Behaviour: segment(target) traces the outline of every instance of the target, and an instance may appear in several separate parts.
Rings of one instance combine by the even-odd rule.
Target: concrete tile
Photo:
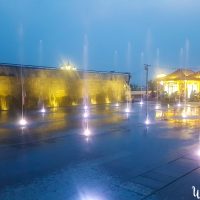
[[[150,188],[140,184],[132,182],[128,182],[126,183],[120,184],[120,187],[131,191],[136,193],[139,194],[144,197],[151,194],[153,191],[154,190]]]
[[[177,178],[184,175],[193,170],[197,168],[198,166],[198,165],[195,161],[187,159],[180,159],[176,161],[165,165],[155,170],[155,172],[160,173]]]
[[[133,180],[134,182],[145,186],[154,190],[156,190],[164,186],[164,183],[159,181],[154,180],[150,178],[139,176]]]
[[[159,173],[155,171],[151,171],[151,172],[146,173],[141,176],[145,177],[150,178],[154,180],[159,181],[163,183],[167,184],[175,179],[175,177],[160,173]]]
[[[194,198],[193,195],[192,186],[196,186],[197,189],[200,189],[200,181],[199,183],[200,175],[200,169],[198,169],[187,175],[179,179],[175,182],[169,185],[158,192],[154,195],[160,200],[160,199],[165,200],[191,200],[196,199],[198,198]]]

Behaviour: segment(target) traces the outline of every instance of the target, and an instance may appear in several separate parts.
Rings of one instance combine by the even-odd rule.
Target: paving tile
[[[131,191],[136,193],[139,194],[144,197],[151,194],[153,191],[154,190],[150,188],[140,184],[132,182],[128,182],[126,183],[120,184],[120,187]]]
[[[180,159],[176,161],[165,165],[155,170],[155,172],[160,173],[171,176],[177,178],[184,175],[193,170],[197,168],[198,167],[198,163],[195,162],[195,161],[187,159]]]
[[[139,176],[133,180],[134,182],[145,186],[150,188],[154,190],[156,190],[164,186],[164,183],[159,181],[154,180],[150,178]]]
[[[197,189],[200,189],[200,184],[199,180],[200,176],[200,169],[198,169],[179,179],[161,190],[156,193],[155,196],[160,200],[193,200],[198,199],[193,197],[192,188],[192,186],[196,186]],[[149,198],[146,199],[149,200]]]
[[[160,173],[159,173],[155,171],[151,171],[151,172],[146,173],[142,175],[142,176],[153,179],[154,180],[156,180],[164,183],[167,184],[175,179],[175,177]]]

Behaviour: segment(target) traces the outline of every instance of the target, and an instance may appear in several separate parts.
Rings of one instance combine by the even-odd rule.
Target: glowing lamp
[[[88,112],[84,112],[83,117],[86,118],[90,115],[89,114]]]
[[[142,105],[145,103],[141,100],[139,104]]]
[[[119,103],[116,103],[115,106],[118,107],[119,107]]]
[[[182,118],[186,118],[187,116],[185,112],[182,113]]]
[[[160,107],[161,106],[157,104],[155,107],[155,109],[159,109]]]
[[[200,149],[198,149],[198,151],[196,153],[197,156],[200,157]]]
[[[45,113],[46,111],[47,110],[43,107],[40,111],[41,113]]]
[[[130,108],[127,107],[125,110],[126,113],[129,113],[130,112]]]
[[[157,78],[163,78],[167,75],[165,74],[159,74],[158,73]]]
[[[148,125],[150,124],[150,121],[148,117],[147,117],[145,121],[145,124]]]
[[[19,125],[22,126],[26,126],[27,125],[27,121],[23,118],[22,117],[19,121]]]
[[[84,131],[84,135],[88,137],[92,134],[91,133],[89,129],[87,127]]]
[[[176,105],[179,107],[181,107],[181,104],[179,103]]]

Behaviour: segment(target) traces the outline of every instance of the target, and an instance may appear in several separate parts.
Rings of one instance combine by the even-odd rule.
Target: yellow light
[[[96,100],[93,98],[91,98],[91,104],[97,104]]]
[[[166,74],[161,74],[157,75],[157,78],[162,78],[166,76]]]
[[[73,101],[72,104],[72,106],[77,106],[78,104],[77,103]]]
[[[69,64],[65,64],[59,68],[63,69],[62,70],[75,71],[77,70],[77,68]]]
[[[107,96],[105,100],[108,105],[110,102],[110,100]]]

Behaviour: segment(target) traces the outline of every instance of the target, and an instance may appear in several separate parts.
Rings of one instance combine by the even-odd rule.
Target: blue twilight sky
[[[0,62],[19,63],[38,65],[39,64],[44,65],[57,66],[66,60],[70,60],[80,68],[87,64],[87,69],[104,70],[130,71],[132,73],[134,82],[139,83],[141,79],[143,68],[142,64],[147,63],[152,64],[151,75],[172,70],[177,67],[184,66],[193,66],[193,69],[200,70],[200,36],[200,0],[83,0],[0,0]],[[87,45],[87,52],[83,54],[84,44]]]

